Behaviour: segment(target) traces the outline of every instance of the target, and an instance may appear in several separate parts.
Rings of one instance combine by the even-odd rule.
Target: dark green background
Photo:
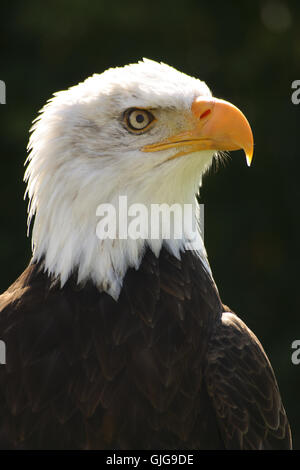
[[[210,261],[223,301],[236,311],[261,340],[273,364],[293,431],[295,448],[300,448],[300,367],[291,363],[291,342],[300,338],[299,301],[299,139],[300,107],[291,103],[291,82],[300,78],[300,5],[298,1],[272,2],[176,1],[84,1],[66,0],[46,2],[32,1],[1,2],[1,64],[0,79],[7,83],[7,104],[0,106],[1,132],[1,178],[0,287],[4,290],[22,272],[30,257],[30,242],[26,237],[26,206],[23,201],[24,185],[22,181],[28,136],[31,121],[52,93],[75,84],[95,72],[102,72],[108,67],[124,65],[146,57],[165,62],[188,74],[204,79],[216,96],[229,100],[242,109],[251,123],[255,140],[255,150],[252,168],[247,168],[241,151],[232,153],[230,162],[205,177],[201,200],[205,205],[205,241]]]

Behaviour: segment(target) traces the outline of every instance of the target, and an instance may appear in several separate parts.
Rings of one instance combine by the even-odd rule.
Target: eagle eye
[[[145,109],[133,108],[129,108],[131,109],[126,110],[124,114],[124,122],[128,130],[135,133],[141,133],[146,131],[154,121],[155,119],[152,113]]]

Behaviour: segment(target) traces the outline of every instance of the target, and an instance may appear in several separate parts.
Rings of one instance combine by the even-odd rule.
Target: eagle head
[[[186,75],[167,65],[145,59],[138,63],[108,70],[101,74],[95,74],[77,85],[53,95],[34,122],[28,147],[29,153],[25,175],[29,200],[29,224],[34,216],[32,235],[33,261],[43,261],[44,270],[63,286],[71,274],[76,270],[79,284],[91,279],[102,290],[117,298],[128,266],[138,268],[147,245],[158,255],[163,244],[177,257],[187,246],[190,234],[185,232],[181,238],[143,237],[136,239],[100,239],[97,235],[97,209],[102,203],[117,207],[120,196],[126,196],[128,206],[138,203],[148,207],[152,204],[192,204],[195,220],[198,216],[195,198],[204,173],[210,166],[217,151],[244,149],[248,164],[252,161],[253,139],[249,124],[240,110],[226,101],[214,98],[204,82]],[[198,251],[209,271],[204,245],[199,233],[200,244]]]

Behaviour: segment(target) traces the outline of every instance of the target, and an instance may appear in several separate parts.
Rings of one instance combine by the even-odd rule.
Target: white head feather
[[[188,242],[188,234],[180,240],[173,239],[169,240],[99,240],[96,234],[97,219],[96,210],[100,203],[115,203],[120,195],[128,196],[128,203],[142,203],[148,206],[152,203],[182,204],[193,204],[196,212],[195,196],[201,183],[201,176],[211,164],[214,151],[203,151],[165,162],[174,152],[174,148],[154,153],[145,153],[140,150],[145,145],[162,140],[175,133],[186,129],[187,123],[186,117],[196,96],[212,96],[205,83],[177,71],[167,65],[144,59],[143,62],[109,70],[92,76],[83,82],[67,90],[59,92],[47,103],[34,123],[29,144],[28,166],[25,175],[29,200],[29,224],[34,215],[32,236],[33,260],[37,261],[43,258],[45,271],[60,281],[62,287],[74,270],[78,270],[78,283],[90,279],[101,289],[118,298],[124,276],[129,266],[138,268],[146,245],[158,256],[163,242],[177,258]],[[148,132],[138,135],[130,133],[123,125],[122,117],[125,110],[134,107],[154,108],[157,121]],[[199,254],[209,270],[203,242]]]

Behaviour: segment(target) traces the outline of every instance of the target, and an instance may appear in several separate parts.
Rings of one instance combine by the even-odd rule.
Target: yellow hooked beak
[[[193,122],[192,129],[180,133],[170,137],[160,142],[144,146],[141,151],[148,152],[153,152],[173,148],[181,149],[169,159],[173,159],[194,152],[204,150],[223,150],[227,151],[243,149],[245,153],[248,166],[251,164],[253,153],[253,135],[249,124],[243,113],[236,107],[229,102],[211,97],[199,97],[194,100],[191,107]]]

